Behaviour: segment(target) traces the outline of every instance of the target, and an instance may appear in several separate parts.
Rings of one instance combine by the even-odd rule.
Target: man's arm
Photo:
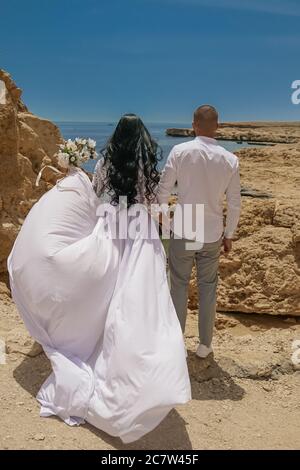
[[[158,187],[157,198],[159,204],[168,204],[169,198],[174,187],[177,179],[177,165],[176,158],[175,149],[173,148],[170,153],[165,166],[162,173]]]
[[[238,163],[229,183],[226,193],[227,209],[226,225],[224,233],[224,239],[232,239],[234,233],[237,227],[239,219],[241,207],[241,191],[240,182],[239,167]],[[225,247],[226,252],[226,244]]]

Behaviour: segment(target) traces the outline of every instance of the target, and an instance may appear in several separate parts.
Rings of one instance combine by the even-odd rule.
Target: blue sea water
[[[115,129],[116,123],[110,122],[94,122],[90,123],[86,122],[56,122],[62,134],[65,139],[74,139],[77,137],[94,139],[97,143],[97,151],[101,150],[105,145],[108,139]],[[191,125],[184,123],[145,123],[152,136],[160,145],[163,151],[163,158],[159,163],[159,169],[163,167],[165,162],[172,147],[177,144],[191,139],[192,138],[175,137],[167,136],[165,132],[167,128],[187,128]],[[246,142],[239,144],[235,142],[227,141],[219,141],[220,145],[222,145],[228,150],[234,152],[242,147],[249,146]],[[86,163],[85,168],[88,171],[93,172],[96,162],[94,159]]]

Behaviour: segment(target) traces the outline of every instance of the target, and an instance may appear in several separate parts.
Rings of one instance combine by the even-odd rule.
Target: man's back
[[[197,204],[204,204],[204,242],[215,242],[221,237],[223,230],[223,207],[224,195],[226,194],[228,207],[227,222],[225,232],[226,237],[231,238],[238,222],[240,207],[240,190],[238,158],[219,145],[215,139],[204,137],[196,137],[194,140],[180,144],[174,147],[171,152],[164,170],[162,176],[159,188],[158,199],[160,203],[166,203],[176,181],[178,186],[178,205],[193,204],[193,215]]]

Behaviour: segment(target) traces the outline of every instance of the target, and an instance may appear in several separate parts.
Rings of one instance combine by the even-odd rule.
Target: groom
[[[241,203],[240,189],[239,166],[238,158],[220,146],[214,138],[218,127],[218,113],[214,107],[207,105],[202,105],[194,113],[193,128],[196,136],[194,140],[175,146],[169,156],[161,177],[158,194],[158,200],[160,204],[166,204],[177,181],[178,188],[178,205],[184,208],[184,204],[190,204],[194,207],[198,204],[204,204],[204,236],[203,243],[200,247],[190,240],[173,236],[170,241],[169,254],[170,279],[171,283],[171,295],[183,332],[185,328],[187,309],[188,287],[194,261],[196,264],[199,301],[199,334],[200,342],[196,354],[203,359],[212,352],[212,339],[215,316],[219,258],[222,244],[226,254],[232,249],[232,238],[238,223]],[[223,224],[223,202],[226,194],[227,213],[225,230]]]

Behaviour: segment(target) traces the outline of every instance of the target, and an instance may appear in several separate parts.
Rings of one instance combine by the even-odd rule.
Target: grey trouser
[[[222,243],[222,238],[216,242],[210,243],[204,243],[202,248],[196,247],[191,250],[186,250],[186,243],[191,247],[193,242],[183,239],[175,239],[171,238],[169,249],[169,261],[170,275],[171,295],[181,326],[183,333],[185,329],[187,310],[188,288],[194,261],[196,261],[198,294],[199,300],[199,315],[198,319],[200,343],[210,347],[212,340],[214,323],[215,319],[216,305],[216,294],[218,278],[218,271],[220,251]]]

